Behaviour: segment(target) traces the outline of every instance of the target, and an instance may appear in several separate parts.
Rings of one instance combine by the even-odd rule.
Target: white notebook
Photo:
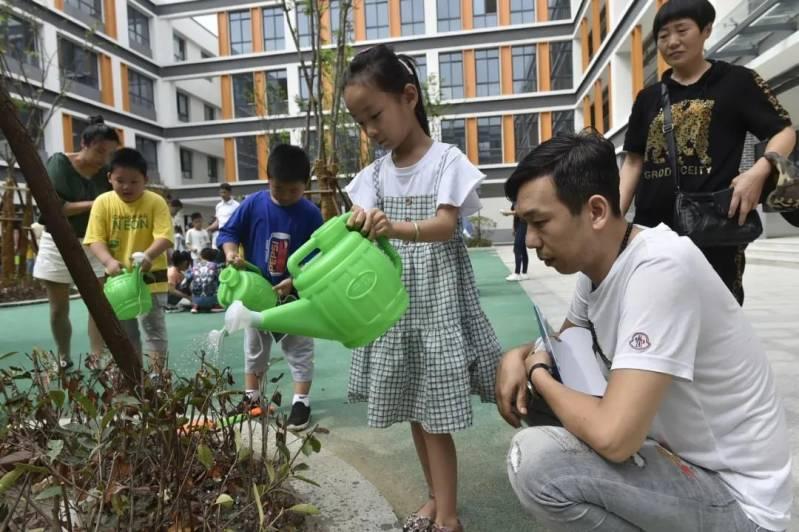
[[[560,334],[558,340],[552,337],[553,332],[537,305],[534,307],[540,333],[544,341],[545,348],[553,358],[563,384],[572,389],[592,396],[603,396],[607,385],[607,381],[592,347],[593,342],[589,329],[582,327],[571,327]]]

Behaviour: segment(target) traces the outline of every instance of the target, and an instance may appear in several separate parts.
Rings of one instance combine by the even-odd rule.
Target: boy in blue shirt
[[[302,148],[282,143],[272,149],[268,159],[267,170],[269,189],[248,196],[220,230],[217,241],[224,251],[227,263],[242,267],[243,261],[239,254],[239,245],[243,245],[245,260],[259,267],[264,277],[271,282],[280,298],[288,296],[294,291],[292,281],[287,271],[287,258],[309,239],[311,235],[323,222],[320,210],[303,195],[310,176],[310,162]],[[288,430],[302,430],[308,426],[310,415],[309,391],[311,387],[313,370],[313,339],[294,335],[287,335],[281,339],[282,348],[290,368],[294,384],[294,395],[287,425]],[[245,395],[241,406],[246,411],[261,405],[260,384],[269,362],[273,338],[269,332],[248,327],[245,331],[244,351],[245,355]]]

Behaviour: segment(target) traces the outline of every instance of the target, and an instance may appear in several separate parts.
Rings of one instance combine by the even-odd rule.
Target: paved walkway
[[[349,351],[336,343],[321,341],[317,343],[316,374],[312,396],[313,418],[331,431],[322,438],[323,445],[347,470],[355,468],[365,484],[374,486],[400,517],[418,508],[426,492],[407,426],[396,426],[383,430],[367,429],[365,404],[347,404],[345,398],[350,356]],[[463,522],[470,532],[515,532],[541,530],[524,515],[508,484],[505,472],[505,453],[514,431],[499,418],[494,405],[474,403],[475,426],[455,436],[459,457],[459,505]],[[519,283],[503,281],[512,263],[511,247],[471,252],[481,296],[481,302],[506,349],[537,336],[530,313],[530,298],[535,300],[557,328],[568,307],[574,282],[573,277],[560,275],[531,257],[530,280]],[[746,310],[766,345],[786,407],[793,450],[799,453],[799,389],[794,385],[799,373],[799,336],[795,332],[799,323],[799,284],[795,280],[795,269],[763,265],[750,265],[744,281],[747,292]],[[169,364],[182,374],[193,372],[197,368],[196,350],[206,348],[206,332],[221,325],[221,315],[172,314],[167,316],[172,356]],[[0,309],[0,353],[29,350],[35,345],[51,348],[45,305]],[[215,357],[216,365],[231,365],[235,375],[241,375],[242,363],[239,338],[234,337],[226,342],[220,354]],[[73,301],[76,352],[87,349],[87,339],[82,327],[87,313],[80,301]],[[284,361],[275,361],[271,375],[288,372]],[[332,490],[347,491],[346,482],[330,485]],[[383,519],[381,529],[388,530],[397,525]],[[325,475],[313,466],[306,476]],[[369,510],[346,507],[346,514]],[[791,529],[799,529],[799,516],[795,516]],[[799,474],[799,460],[794,465],[794,478]],[[321,528],[332,531],[344,529],[330,526]]]

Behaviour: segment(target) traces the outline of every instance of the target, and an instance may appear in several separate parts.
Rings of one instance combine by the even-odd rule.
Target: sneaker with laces
[[[300,401],[296,401],[292,406],[290,414],[287,420],[286,429],[293,431],[300,431],[305,429],[309,425],[311,408]]]

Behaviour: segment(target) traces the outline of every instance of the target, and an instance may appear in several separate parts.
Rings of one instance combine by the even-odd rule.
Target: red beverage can
[[[286,272],[289,253],[290,235],[286,233],[276,232],[271,235],[269,243],[268,260],[268,271],[271,276],[275,277],[279,277],[285,274]]]

